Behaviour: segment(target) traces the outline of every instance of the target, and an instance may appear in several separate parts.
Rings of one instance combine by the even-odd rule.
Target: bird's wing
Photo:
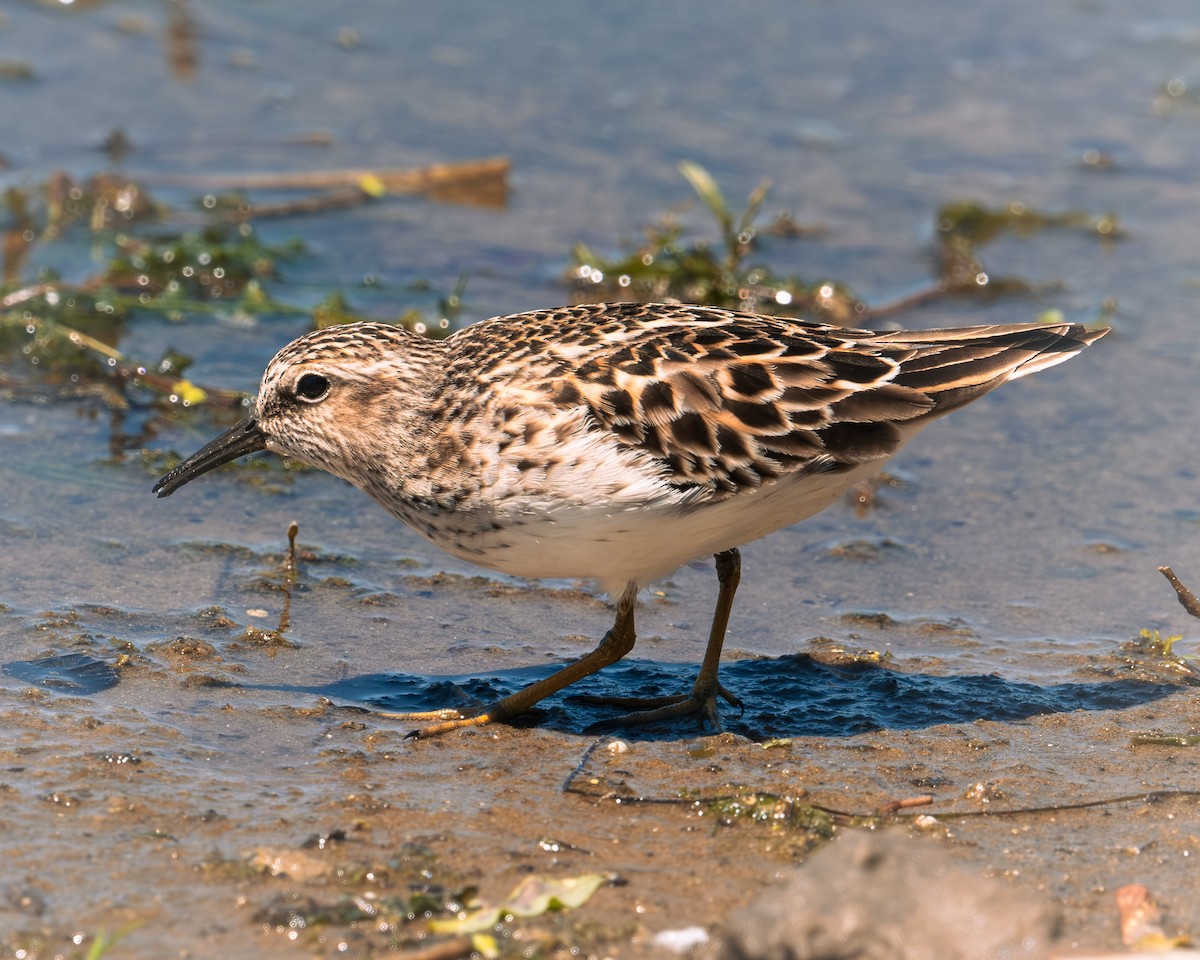
[[[1100,335],[1069,324],[999,326],[898,333],[879,333],[701,307],[666,305],[615,304],[582,306],[500,318],[461,331],[472,336],[474,373],[497,383],[510,379],[530,383],[530,367],[536,368],[539,395],[528,400],[561,408],[586,407],[596,426],[658,464],[671,485],[720,497],[800,471],[845,469],[893,455],[916,422],[965,404],[1008,379],[1066,359]]]

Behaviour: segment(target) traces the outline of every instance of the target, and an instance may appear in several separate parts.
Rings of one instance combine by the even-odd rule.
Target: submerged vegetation
[[[717,184],[703,168],[685,161],[679,169],[717,225],[720,239],[716,245],[704,240],[688,240],[684,228],[670,215],[647,227],[645,241],[621,255],[609,259],[582,245],[575,246],[569,277],[579,297],[589,300],[615,299],[647,301],[669,299],[818,320],[843,325],[861,325],[933,299],[950,296],[992,297],[1036,293],[1037,285],[1021,278],[993,276],[983,263],[980,248],[1006,234],[1026,237],[1045,229],[1082,230],[1106,241],[1120,238],[1121,231],[1114,215],[1093,216],[1075,211],[1059,214],[1040,213],[1017,201],[996,210],[967,200],[949,203],[936,212],[933,258],[937,273],[925,288],[895,301],[871,306],[844,281],[833,278],[808,279],[779,273],[762,261],[764,238],[795,238],[826,233],[823,227],[797,225],[787,213],[760,227],[758,219],[769,192],[767,183],[760,183],[751,193],[742,212],[735,214]]]
[[[832,280],[804,281],[797,277],[779,275],[769,266],[756,262],[762,235],[793,236],[822,232],[821,227],[798,227],[787,214],[779,216],[771,224],[760,227],[756,223],[769,191],[764,181],[752,191],[742,212],[735,215],[710,173],[694,163],[682,163],[679,169],[719,228],[720,242],[715,245],[703,240],[687,240],[685,229],[670,215],[647,228],[645,242],[621,256],[609,259],[580,244],[575,245],[569,278],[580,297],[590,300],[609,299],[651,301],[670,299],[737,309],[852,323],[867,309],[843,284]]]
[[[151,317],[173,324],[218,321],[226,331],[267,316],[311,316],[316,327],[376,318],[359,313],[345,293],[333,290],[316,306],[280,296],[288,287],[284,265],[299,265],[307,255],[302,241],[267,242],[254,223],[263,217],[345,208],[355,196],[363,204],[391,189],[450,188],[453,169],[441,167],[409,172],[409,179],[384,173],[371,179],[361,172],[358,186],[341,184],[293,204],[255,207],[240,195],[203,194],[194,210],[176,211],[155,200],[145,185],[107,173],[79,182],[60,172],[34,187],[11,187],[3,194],[0,303],[0,394],[25,399],[98,399],[117,414],[143,413],[143,422],[135,430],[114,426],[113,455],[142,446],[157,417],[178,416],[199,406],[219,412],[240,410],[245,393],[194,383],[186,377],[192,358],[168,347],[156,356],[132,356],[120,347],[134,323]],[[431,335],[448,333],[457,311],[461,287],[438,302],[436,318],[414,308],[387,319]],[[466,165],[464,180],[474,184],[482,175],[477,165]],[[489,174],[502,179],[505,168],[492,165]],[[281,180],[268,185],[285,189],[295,185]]]

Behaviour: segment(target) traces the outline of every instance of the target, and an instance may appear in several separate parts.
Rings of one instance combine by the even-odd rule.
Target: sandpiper
[[[1108,332],[1068,323],[998,325],[922,331],[876,332],[699,306],[617,303],[566,307],[491,318],[437,342],[385,323],[359,323],[312,331],[284,347],[267,366],[252,413],[159,480],[154,489],[160,498],[222,463],[264,448],[324,469],[366,491],[390,513],[456,557],[523,578],[587,578],[597,583],[616,602],[616,621],[595,649],[551,675],[474,712],[442,711],[401,716],[429,722],[419,736],[513,718],[547,696],[627,655],[635,644],[634,613],[638,590],[693,559],[715,555],[719,593],[705,656],[691,693],[640,702],[621,726],[695,713],[719,729],[717,698],[739,701],[718,682],[718,664],[740,570],[739,546],[822,511],[858,482],[872,475],[927,423],[1006,382],[1065,361]]]

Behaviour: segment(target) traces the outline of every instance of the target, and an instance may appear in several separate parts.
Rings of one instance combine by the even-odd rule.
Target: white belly
[[[589,505],[575,502],[530,499],[480,511],[458,512],[422,532],[449,553],[483,566],[523,578],[579,578],[595,580],[609,595],[617,596],[632,582],[640,588],[687,563],[755,540],[825,510],[855,484],[877,473],[885,461],[874,461],[845,472],[789,476],[758,490],[740,493],[724,500],[691,506],[620,504]]]

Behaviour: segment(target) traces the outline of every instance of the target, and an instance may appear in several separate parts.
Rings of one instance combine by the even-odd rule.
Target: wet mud
[[[951,658],[872,657],[871,640],[919,647],[929,624],[862,623],[859,649],[834,651],[819,637],[793,657],[734,659],[724,681],[749,702],[720,736],[667,727],[596,737],[580,732],[599,710],[556,699],[515,726],[486,727],[428,740],[408,739],[412,723],[378,718],[369,707],[412,708],[451,698],[493,697],[550,668],[480,669],[467,678],[357,670],[336,657],[334,645],[265,643],[244,612],[209,607],[167,622],[112,608],[73,608],[28,618],[10,610],[0,622],[4,647],[30,653],[5,664],[0,699],[5,885],[0,914],[5,949],[35,958],[72,954],[72,936],[123,935],[121,954],[205,956],[379,955],[454,938],[431,932],[427,920],[452,918],[476,903],[499,904],[528,877],[562,880],[599,873],[605,883],[575,909],[503,921],[495,929],[501,955],[662,956],[660,934],[696,926],[718,938],[724,920],[838,834],[892,826],[937,838],[968,868],[1033,894],[1060,915],[1062,944],[1118,946],[1113,890],[1134,879],[1157,891],[1181,924],[1194,920],[1184,877],[1200,833],[1195,748],[1143,740],[1150,734],[1196,727],[1196,682],[1176,664],[1135,643],[1101,656],[1062,655],[1063,682],[1039,684],[957,673]],[[447,613],[469,605],[480,623],[521,612],[565,621],[608,612],[584,593],[516,589],[479,578],[436,576],[404,579],[390,602],[403,607],[403,593],[426,597]],[[691,666],[636,657],[630,665],[602,674],[588,692],[645,694],[687,683]],[[351,598],[358,617],[401,632],[378,595]],[[301,623],[318,589],[292,600]],[[121,640],[146,630],[164,638],[144,646]],[[353,595],[352,575],[321,589]],[[245,556],[245,570],[271,565],[274,556]]]
[[[410,7],[360,0],[339,5],[337,24],[302,2],[201,0],[158,6],[118,0],[89,4],[11,4],[0,24],[16,55],[0,70],[8,137],[0,170],[8,204],[0,386],[0,955],[19,959],[444,955],[662,957],[678,946],[711,956],[730,918],[845,837],[888,828],[932,843],[972,877],[986,877],[1054,915],[1055,953],[1122,949],[1115,890],[1142,883],[1165,910],[1167,935],[1200,929],[1200,696],[1189,664],[1196,631],[1155,569],[1163,562],[1200,587],[1195,465],[1198,122],[1191,74],[1200,26],[1174,5],[768,3],[753,17],[734,4],[596,6],[585,27],[564,4]],[[687,567],[644,591],[631,658],[518,721],[421,742],[375,711],[430,709],[498,697],[592,648],[613,617],[588,584],[504,581],[444,556],[332,477],[259,464],[203,478],[167,502],[151,497],[153,478],[209,437],[280,346],[339,308],[392,319],[454,298],[459,321],[560,304],[579,293],[582,266],[616,290],[645,233],[726,254],[711,214],[678,175],[681,158],[711,172],[736,215],[764,178],[773,181],[760,223],[800,224],[728,250],[778,296],[771,275],[838,292],[834,305],[912,327],[1058,319],[1114,325],[1114,333],[1068,365],[1005,388],[925,432],[870,494],[747,547],[722,678],[746,702],[718,734],[683,725],[594,736],[587,728],[612,714],[572,694],[658,695],[687,688],[701,654],[717,586],[710,564]],[[491,206],[357,194],[306,210],[267,191],[242,286],[184,284],[189,309],[140,306],[133,290],[79,342],[37,332],[58,275],[104,312],[108,285],[137,275],[96,263],[97,244],[126,243],[121,186],[88,216],[54,191],[110,171],[144,174],[175,228],[197,223],[218,175],[409,168],[503,154],[512,187]],[[215,281],[209,247],[186,243],[144,276],[165,290],[186,253]],[[987,234],[950,249],[966,227],[935,219],[954,209]],[[925,297],[945,277],[995,293]],[[288,569],[286,530],[300,520],[298,567]],[[475,907],[502,911],[483,931],[469,929]],[[1014,214],[1053,219],[1026,236]],[[1086,213],[1088,230],[1053,221]]]

